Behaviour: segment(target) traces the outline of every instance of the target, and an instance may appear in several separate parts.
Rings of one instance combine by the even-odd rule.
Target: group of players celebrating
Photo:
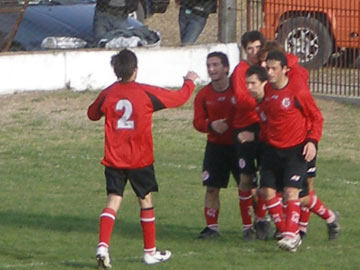
[[[316,174],[316,163],[317,146],[322,134],[323,118],[311,94],[308,84],[308,72],[298,64],[298,57],[286,53],[275,41],[265,41],[261,33],[256,30],[243,34],[241,42],[246,55],[246,60],[241,60],[229,77],[229,60],[223,52],[208,53],[206,64],[211,83],[200,89],[195,98],[193,124],[196,130],[207,134],[207,142],[203,161],[202,180],[206,188],[204,212],[207,227],[200,232],[199,238],[213,238],[219,236],[220,189],[227,187],[231,173],[238,184],[239,205],[242,221],[242,235],[245,240],[276,238],[279,248],[295,253],[306,234],[310,213],[315,213],[326,221],[329,239],[336,239],[340,232],[338,213],[327,208],[315,194],[313,180]],[[105,167],[107,202],[100,216],[99,239],[96,252],[96,258],[99,268],[110,269],[109,245],[117,213],[122,202],[125,187],[128,180],[139,200],[141,224],[144,242],[143,263],[154,264],[166,261],[172,256],[170,250],[160,251],[156,248],[155,212],[153,208],[152,193],[158,191],[153,165],[154,161],[151,126],[153,111],[181,106],[189,99],[195,87],[194,83],[198,75],[190,70],[185,77],[183,87],[175,91],[135,82],[137,71],[137,57],[132,51],[125,49],[112,57],[111,63],[118,80],[100,93],[88,109],[88,119],[95,121],[105,116],[105,153],[102,163]],[[277,229],[273,231],[269,216]]]
[[[336,239],[340,232],[338,213],[327,208],[316,195],[313,185],[313,181],[316,174],[316,162],[317,146],[322,134],[323,118],[313,98],[307,82],[309,77],[307,70],[300,66],[295,55],[287,54],[276,41],[265,41],[261,33],[257,31],[249,31],[242,36],[242,45],[247,57],[238,64],[229,78],[229,63],[226,55],[220,52],[210,53],[207,58],[208,73],[211,79],[211,83],[199,91],[195,99],[194,108],[194,128],[208,134],[203,165],[203,183],[206,187],[205,204],[204,210],[207,226],[200,234],[199,238],[210,238],[219,236],[218,225],[218,218],[220,207],[219,193],[221,188],[227,187],[231,172],[238,185],[239,204],[243,225],[243,236],[244,240],[260,239],[265,240],[271,237],[276,237],[279,248],[295,253],[305,235],[311,211],[324,219],[327,225],[329,239]],[[267,212],[276,228],[274,233],[267,217]],[[258,184],[257,174],[261,176]],[[254,213],[254,223],[251,217]]]

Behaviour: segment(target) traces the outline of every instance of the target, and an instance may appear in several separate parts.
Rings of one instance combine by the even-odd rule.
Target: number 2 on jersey
[[[121,99],[123,100],[119,100],[116,105],[116,110],[119,111],[123,110],[124,108],[124,112],[122,116],[117,122],[117,129],[133,129],[134,127],[134,121],[129,119],[131,116],[133,111],[133,107],[130,101],[125,99]]]

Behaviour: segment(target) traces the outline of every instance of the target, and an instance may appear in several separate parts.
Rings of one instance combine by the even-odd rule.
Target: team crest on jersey
[[[204,181],[208,180],[210,176],[208,171],[203,171],[202,174],[202,180]]]
[[[296,182],[300,180],[301,176],[297,175],[293,175],[290,179],[292,181],[296,181]]]
[[[290,98],[287,97],[285,98],[281,101],[281,106],[286,109],[288,109],[290,107],[291,103],[291,102]]]
[[[246,161],[242,158],[240,158],[239,161],[239,166],[241,169],[245,168],[246,164]]]

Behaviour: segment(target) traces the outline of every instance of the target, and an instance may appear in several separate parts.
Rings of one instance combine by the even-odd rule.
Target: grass
[[[99,164],[103,154],[103,122],[90,122],[86,115],[87,106],[94,100],[99,92],[85,92],[56,91],[23,93],[0,96],[0,108],[2,115],[0,122],[0,269],[30,269],[43,270],[74,269],[84,270],[96,268],[94,254],[98,236],[98,217],[105,203],[105,193],[103,167]],[[360,107],[339,103],[329,100],[318,99],[317,103],[324,113],[325,123],[318,161],[317,193],[327,205],[341,213],[342,234],[338,240],[329,243],[324,222],[315,216],[311,217],[308,236],[296,254],[291,254],[278,250],[273,240],[267,241],[244,242],[241,238],[241,224],[236,187],[233,180],[228,188],[221,191],[221,211],[219,221],[223,237],[205,242],[195,238],[205,225],[203,214],[204,189],[201,183],[201,167],[206,136],[192,129],[192,102],[179,109],[157,112],[154,116],[155,167],[160,189],[154,196],[157,224],[157,245],[160,249],[169,248],[174,254],[170,262],[150,267],[154,269],[259,269],[293,270],[304,269],[329,270],[356,270],[360,264],[360,236],[359,223],[360,209],[358,201],[360,186],[358,171],[360,164]],[[111,245],[113,269],[144,269],[149,268],[141,263],[142,241],[137,201],[129,185],[125,192],[124,201],[115,227]]]

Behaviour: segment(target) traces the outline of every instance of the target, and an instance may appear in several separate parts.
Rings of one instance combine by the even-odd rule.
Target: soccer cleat
[[[157,251],[153,254],[147,253],[144,254],[143,258],[143,262],[148,265],[156,264],[162,262],[164,262],[170,259],[171,255],[172,255],[170,251],[166,250],[164,251]]]
[[[243,239],[247,241],[251,241],[255,239],[254,238],[255,233],[253,229],[254,228],[249,227],[251,228],[244,229],[242,233]]]
[[[270,222],[266,220],[261,220],[263,221],[256,221],[254,224],[254,226],[256,234],[256,238],[262,240],[266,240],[270,238],[272,234],[272,231]]]
[[[302,240],[307,237],[305,236],[307,235],[306,232],[300,230],[299,233],[300,236]]]
[[[276,229],[273,235],[273,238],[278,241],[282,239],[283,238],[282,233],[277,230]]]
[[[281,249],[289,251],[294,253],[295,252],[296,252],[298,247],[301,245],[302,241],[300,236],[299,234],[294,238],[286,237],[286,236],[277,242],[277,244]]]
[[[205,229],[201,231],[199,236],[197,237],[201,239],[210,238],[215,238],[221,235],[219,233],[217,230],[214,230],[208,227],[205,228]]]
[[[110,263],[110,258],[109,253],[107,248],[103,246],[101,246],[97,248],[96,255],[96,259],[98,263],[98,269],[109,269],[112,267]]]
[[[331,223],[327,224],[328,234],[329,241],[330,240],[334,240],[339,236],[341,229],[340,231],[339,218],[339,214],[338,212],[334,212],[335,216],[335,220]]]

